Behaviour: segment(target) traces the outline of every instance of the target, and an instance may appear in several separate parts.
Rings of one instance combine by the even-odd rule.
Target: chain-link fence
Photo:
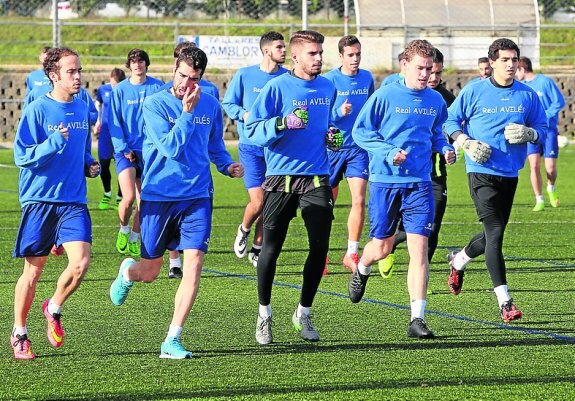
[[[274,18],[278,19],[288,17],[300,18],[302,14],[302,0],[118,0],[114,2],[109,0],[72,0],[58,2],[60,10],[64,18],[125,17],[165,18],[167,17],[181,19],[197,18],[228,19],[263,19]],[[0,9],[3,15],[45,18],[50,16],[53,0],[0,0]],[[346,0],[308,0],[307,5],[307,11],[313,15],[320,15],[323,19],[343,18]],[[353,14],[354,6],[354,0],[347,0],[348,8]]]

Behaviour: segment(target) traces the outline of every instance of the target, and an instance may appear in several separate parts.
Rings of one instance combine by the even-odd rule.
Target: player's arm
[[[99,162],[93,158],[92,153],[92,142],[89,130],[86,138],[84,149],[84,162],[85,166],[84,171],[86,177],[93,178],[97,177],[100,173],[101,167]]]
[[[113,90],[109,106],[109,117],[108,124],[113,147],[115,153],[126,154],[130,152],[130,150],[127,141],[127,133],[124,132],[123,125],[123,115],[121,95],[115,90]]]
[[[219,172],[224,175],[232,176],[234,170],[230,171],[230,166],[236,164],[227,150],[223,138],[223,118],[221,113],[215,112],[213,117],[214,121],[211,128],[208,144],[208,152],[210,160],[216,167]]]
[[[276,102],[275,99],[281,97],[281,93],[276,90],[272,90],[268,83],[258,96],[250,109],[248,118],[246,122],[245,131],[247,138],[255,144],[264,147],[268,147],[285,135],[288,130],[282,127],[276,128],[278,124],[282,124],[283,116],[280,110],[276,110],[275,106]]]
[[[550,77],[549,80],[549,87],[546,94],[552,102],[547,109],[546,114],[549,120],[556,117],[558,113],[562,110],[565,105],[565,100],[561,92],[557,86]]]
[[[244,122],[243,117],[248,110],[243,107],[242,94],[242,81],[241,76],[238,72],[232,79],[225,93],[224,97],[222,101],[222,107],[226,113],[232,120]]]
[[[38,169],[48,162],[60,151],[65,147],[67,140],[57,129],[53,133],[45,132],[44,120],[38,110],[28,108],[24,112],[15,137],[14,148],[14,154],[15,164],[20,168]]]
[[[372,96],[368,100],[362,108],[357,118],[352,131],[352,136],[356,144],[370,153],[376,153],[384,156],[389,163],[393,165],[393,159],[402,149],[394,146],[386,142],[381,130],[382,119],[385,115],[386,109],[384,101]]]

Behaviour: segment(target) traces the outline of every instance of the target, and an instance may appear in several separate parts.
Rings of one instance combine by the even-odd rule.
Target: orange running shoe
[[[61,314],[55,314],[51,315],[48,311],[48,307],[49,299],[46,299],[43,303],[42,310],[47,320],[47,336],[52,346],[57,347],[61,347],[63,343],[64,339],[64,330],[61,323]]]
[[[356,270],[359,262],[359,255],[358,253],[354,253],[350,255],[346,253],[343,258],[342,261],[342,265],[344,266],[353,272]]]

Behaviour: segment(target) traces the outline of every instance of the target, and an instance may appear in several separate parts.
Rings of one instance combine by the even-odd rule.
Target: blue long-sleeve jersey
[[[353,137],[356,143],[368,152],[369,156],[370,181],[389,184],[406,184],[431,180],[431,155],[434,151],[442,154],[453,149],[442,132],[442,126],[447,116],[447,106],[441,95],[432,89],[415,90],[408,88],[402,81],[380,87],[368,100],[360,112],[353,129]],[[393,158],[401,149],[408,153],[405,161],[399,166],[393,165]]]
[[[473,83],[464,87],[448,110],[448,118],[445,124],[445,131],[450,136],[457,131],[462,131],[465,123],[465,132],[470,138],[483,141],[491,147],[492,151],[490,158],[483,164],[473,162],[469,157],[465,156],[466,168],[468,173],[482,173],[508,177],[517,177],[519,170],[524,167],[527,151],[527,144],[509,144],[504,137],[504,128],[510,123],[515,123],[527,126],[536,130],[539,134],[538,143],[543,142],[547,129],[547,119],[543,106],[536,93],[526,85],[515,80],[510,87],[502,87],[495,84],[492,78]]]
[[[244,114],[249,111],[255,100],[267,82],[272,79],[289,71],[280,65],[276,72],[268,73],[260,69],[259,65],[254,65],[248,67],[240,68],[236,73],[230,82],[223,99],[222,106],[230,118],[237,122],[237,129],[239,137],[239,142],[243,144],[253,145],[253,143],[247,139],[245,132],[245,124],[243,120]]]
[[[109,114],[110,101],[112,94],[113,89],[112,85],[109,83],[101,86],[97,89],[96,100],[99,105],[99,114],[98,119],[101,125],[101,129],[100,134],[104,133],[106,135],[109,131],[108,123],[109,123]]]
[[[558,122],[558,114],[565,105],[565,101],[561,92],[553,80],[553,79],[541,74],[536,74],[535,78],[530,81],[522,81],[527,85],[533,89],[537,94],[543,105],[548,119],[548,129],[556,130]]]
[[[98,118],[98,111],[94,103],[87,90],[82,87],[79,93],[73,96],[84,101],[88,105],[89,111],[89,122],[91,126],[95,124]],[[26,95],[23,108],[27,107],[30,103],[48,93],[54,88],[50,85],[45,85],[41,86],[36,87]]]
[[[31,92],[34,88],[42,86],[47,86],[51,87],[51,84],[50,80],[43,69],[38,69],[29,73],[26,79],[26,95]]]
[[[183,112],[182,101],[176,97],[168,90],[163,90],[145,100],[143,105],[144,131],[145,136],[143,150],[144,165],[141,198],[144,200],[165,202],[210,197],[211,180],[210,159],[222,174],[228,174],[227,169],[234,162],[226,149],[223,139],[223,117],[219,103],[213,96],[202,96],[191,113]]]
[[[266,84],[250,109],[248,119],[246,123],[246,136],[250,141],[259,146],[265,147],[264,153],[267,167],[266,176],[285,175],[300,175],[309,176],[329,174],[329,167],[325,137],[328,129],[331,124],[331,114],[336,95],[335,85],[323,76],[318,76],[313,80],[303,80],[288,73],[271,80]],[[276,119],[286,116],[296,108],[304,106],[308,108],[309,121],[306,128],[300,129],[276,131]]]
[[[372,74],[366,70],[360,69],[356,75],[350,76],[343,74],[340,67],[329,72],[323,75],[328,79],[334,83],[337,91],[337,97],[332,112],[332,118],[335,125],[342,133],[344,137],[342,148],[352,148],[357,146],[353,140],[352,131],[355,121],[362,107],[375,89]],[[342,115],[341,107],[346,100],[352,105],[352,112],[346,116]]]
[[[146,97],[158,92],[162,86],[163,82],[147,75],[145,83],[134,85],[128,78],[117,84],[113,90],[110,103],[109,116],[109,127],[115,154],[126,154],[133,150],[136,151],[141,151],[144,137],[143,130],[144,121],[142,115],[142,105]]]
[[[87,204],[87,190],[85,177],[94,159],[91,155],[91,142],[88,107],[85,102],[75,97],[72,102],[66,103],[55,100],[49,96],[42,96],[24,110],[16,135],[14,145],[15,164],[20,167],[19,182],[19,200],[22,205],[35,202],[72,203]],[[61,135],[59,129],[61,122],[69,129],[68,141]]]

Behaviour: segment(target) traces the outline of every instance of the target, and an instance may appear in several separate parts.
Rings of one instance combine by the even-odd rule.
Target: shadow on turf
[[[463,379],[457,378],[432,380],[387,378],[380,380],[374,380],[343,383],[338,382],[319,384],[302,385],[295,382],[287,386],[282,387],[274,385],[229,386],[173,391],[166,388],[158,389],[154,392],[148,390],[140,392],[121,392],[110,394],[101,394],[87,397],[84,392],[80,395],[58,398],[62,400],[80,399],[85,400],[126,400],[130,399],[145,400],[198,399],[206,398],[223,397],[230,399],[241,397],[257,397],[264,400],[266,396],[277,395],[285,395],[285,399],[305,399],[306,394],[316,397],[322,394],[335,394],[352,391],[418,388],[427,387],[493,386],[500,386],[504,387],[512,385],[561,383],[572,383],[573,379],[569,376],[527,377],[515,377],[507,375],[473,377]]]

